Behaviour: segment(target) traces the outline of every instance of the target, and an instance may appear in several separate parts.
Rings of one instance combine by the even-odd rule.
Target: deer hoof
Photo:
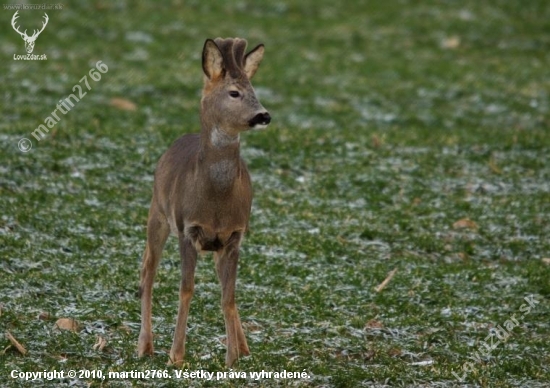
[[[183,356],[177,356],[172,353],[170,353],[170,357],[167,363],[167,365],[176,367],[177,368],[181,368],[183,364],[184,361]]]
[[[141,357],[148,355],[152,356],[154,353],[154,351],[152,339],[152,335],[148,334],[140,334],[140,336],[138,342],[138,356]]]

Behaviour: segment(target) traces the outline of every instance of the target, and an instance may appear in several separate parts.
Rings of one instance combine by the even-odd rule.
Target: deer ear
[[[224,71],[223,61],[223,57],[221,52],[215,42],[211,39],[207,39],[204,45],[202,57],[202,63],[203,71],[207,78],[211,80],[215,79],[223,75]]]
[[[260,44],[253,49],[245,56],[244,63],[244,70],[248,78],[251,79],[256,72],[263,58],[264,53],[265,49],[263,44]]]

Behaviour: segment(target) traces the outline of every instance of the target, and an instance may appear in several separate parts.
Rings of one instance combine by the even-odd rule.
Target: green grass
[[[154,296],[155,357],[138,359],[135,354],[141,313],[136,293],[155,163],[178,136],[199,130],[198,107],[202,80],[200,53],[206,37],[239,36],[266,45],[266,56],[253,82],[261,100],[274,119],[269,129],[242,135],[242,153],[248,163],[255,189],[251,231],[243,244],[238,282],[238,301],[252,355],[239,361],[233,371],[308,371],[310,380],[228,380],[211,382],[168,379],[148,380],[63,380],[35,382],[34,386],[124,386],[495,387],[546,387],[550,378],[550,266],[542,260],[550,257],[550,77],[550,8],[545,1],[343,1],[208,2],[175,0],[170,2],[72,2],[59,11],[47,11],[51,21],[36,42],[34,54],[47,54],[48,61],[13,61],[13,54],[24,54],[24,42],[8,24],[14,12],[1,9],[0,37],[0,210],[0,380],[5,387],[32,385],[10,377],[11,371],[78,370],[124,371],[173,368],[166,366],[178,304],[179,264],[176,239],[169,240],[159,270]],[[223,320],[219,305],[220,292],[210,256],[199,261],[189,324],[185,370],[229,371],[224,365]],[[110,69],[44,139],[38,142],[30,134],[100,59]],[[520,322],[508,339],[479,361],[474,360],[490,330],[514,316]],[[61,317],[75,318],[81,325],[77,334],[52,329]],[[21,11],[20,26],[40,25],[41,11]],[[109,103],[116,96],[136,103],[137,111],[121,111]],[[22,357],[3,335],[7,330],[29,350]],[[526,316],[520,310],[530,294],[539,302]],[[34,141],[29,153],[19,152],[17,142],[24,137]],[[452,224],[468,217],[478,228],[456,229]],[[395,267],[396,275],[380,293],[373,291]],[[98,335],[108,340],[103,352],[92,349]],[[473,363],[462,384],[456,377],[468,361]]]

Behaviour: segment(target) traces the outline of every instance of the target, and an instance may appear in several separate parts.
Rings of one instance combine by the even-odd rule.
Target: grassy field
[[[142,386],[459,387],[550,387],[550,8],[546,0],[432,1],[248,1],[213,2],[175,1],[72,1],[60,10],[48,10],[49,23],[37,40],[33,54],[47,54],[47,61],[14,60],[12,56],[25,53],[23,39],[9,26],[14,10],[0,9],[0,386],[116,387]],[[179,281],[178,241],[170,239],[160,266],[154,296],[155,357],[139,359],[135,356],[141,311],[136,294],[155,162],[178,136],[199,130],[198,108],[202,81],[200,54],[206,37],[246,37],[251,45],[266,43],[266,56],[253,82],[259,97],[274,119],[269,129],[243,134],[241,147],[253,179],[255,194],[250,232],[243,245],[236,294],[252,354],[230,370],[224,366],[224,330],[219,287],[210,255],[199,260],[189,325],[185,371],[245,372],[247,379],[119,379],[69,378],[28,382],[10,377],[12,373],[61,370],[120,371],[167,370],[172,377],[176,371],[166,365],[175,322]],[[88,93],[38,142],[31,134],[87,75]],[[310,379],[250,379],[250,372],[306,371]],[[19,26],[29,31],[40,26],[43,11],[20,11]],[[53,328],[59,318],[74,318],[79,324],[77,332]],[[89,73],[100,60],[109,67],[98,82],[90,79]],[[8,331],[28,350],[23,357],[4,335]],[[30,138],[33,148],[24,154],[17,148],[20,138]],[[379,293],[374,290],[394,269],[396,274]],[[104,349],[93,348],[99,337],[107,341]]]

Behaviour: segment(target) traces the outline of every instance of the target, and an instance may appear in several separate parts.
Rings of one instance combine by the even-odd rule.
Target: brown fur
[[[249,80],[254,75],[263,55],[263,45],[258,46],[245,55],[246,41],[238,38],[232,39],[218,39],[205,41],[203,52],[203,67],[205,84],[201,101],[201,133],[186,135],[177,140],[160,159],[155,174],[154,188],[147,226],[147,242],[143,258],[140,287],[142,315],[142,322],[138,345],[138,355],[153,354],[152,328],[151,324],[153,283],[163,247],[170,232],[178,237],[180,249],[182,278],[179,293],[180,301],[173,344],[170,353],[170,360],[174,364],[181,367],[185,351],[186,328],[190,302],[194,291],[194,273],[198,252],[213,251],[217,272],[222,288],[222,307],[226,326],[227,342],[226,364],[230,367],[240,355],[248,355],[249,351],[240,320],[235,300],[235,287],[240,244],[244,233],[248,227],[252,198],[251,182],[246,165],[239,153],[239,133],[259,125],[268,125],[270,116],[258,101]],[[238,98],[229,94],[239,92]]]

